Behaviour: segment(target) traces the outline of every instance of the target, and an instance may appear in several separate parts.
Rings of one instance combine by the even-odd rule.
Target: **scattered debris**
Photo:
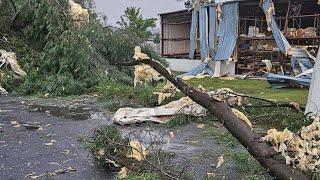
[[[74,171],[76,171],[76,169],[72,167],[68,167],[67,169],[60,169],[56,170],[53,172],[49,173],[45,173],[38,175],[37,176],[35,172],[34,172],[25,176],[26,177],[30,177],[32,179],[37,179],[45,176],[48,177],[54,176],[62,174],[67,173]]]
[[[159,105],[165,100],[171,97],[174,97],[175,93],[181,91],[179,90],[169,81],[167,81],[166,85],[162,88],[161,92],[155,92],[152,94],[158,95],[158,103]]]
[[[234,114],[239,118],[245,122],[250,128],[252,128],[252,124],[248,118],[240,111],[234,108],[231,109]]]
[[[12,70],[13,71],[17,74],[23,76],[27,75],[27,73],[23,70],[22,70],[17,61],[17,59],[16,54],[12,52],[8,52],[4,50],[0,50],[0,68],[4,65],[10,65],[10,66]]]
[[[128,176],[128,169],[126,167],[122,167],[118,174],[118,178],[121,179],[126,179]]]
[[[76,25],[79,27],[82,24],[80,23],[89,22],[89,13],[87,9],[82,8],[82,6],[80,4],[76,3],[72,0],[69,0],[68,5],[68,15],[70,18],[74,23]]]
[[[154,108],[121,108],[117,110],[112,119],[114,123],[117,123],[123,125],[128,124],[139,123],[147,121],[149,121],[161,123],[166,123],[172,119],[176,114],[183,114],[197,116],[205,116],[206,114],[206,109],[201,106],[195,103],[188,97],[184,97],[179,100],[175,101],[173,101],[165,105]]]
[[[130,141],[131,151],[128,152],[127,157],[129,158],[133,158],[137,160],[137,161],[141,161],[141,160],[145,159],[148,154],[148,151],[147,153],[146,149],[140,142],[136,141]]]
[[[218,158],[218,162],[216,168],[219,168],[224,162],[224,156],[223,155]]]
[[[149,65],[143,64],[139,64],[141,65],[135,65],[134,68],[135,68],[134,75],[135,75],[134,80],[134,86],[135,88],[138,82],[143,82],[140,80],[144,80],[146,84],[146,82],[155,81],[159,81],[160,79],[164,79],[162,76]],[[140,46],[136,46],[135,49],[135,54],[133,57],[133,59],[138,60],[142,60],[149,59],[151,58],[147,55],[141,52],[141,50]]]
[[[237,79],[233,77],[219,77],[219,79],[224,80],[232,81]]]
[[[196,128],[202,129],[206,126],[204,124],[200,124],[196,126],[198,127]]]
[[[276,129],[272,129],[268,130],[267,135],[260,139],[264,141],[270,142],[274,150],[282,153],[286,160],[286,164],[290,164],[299,169],[303,171],[320,172],[320,159],[318,155],[319,154],[320,144],[319,138],[320,136],[320,126],[319,117],[315,117],[314,121],[311,125],[302,127],[300,132],[297,134],[293,133],[286,128],[282,131],[277,131]]]
[[[33,124],[22,124],[26,129],[31,130],[39,130],[37,131],[43,130],[43,127],[39,125]]]
[[[216,175],[215,173],[207,173],[207,178],[213,179],[217,176]]]
[[[52,140],[48,143],[44,143],[45,145],[49,146],[53,145],[56,141],[57,142],[56,140]]]
[[[15,125],[13,127],[17,128],[21,127],[20,123],[19,123],[16,121],[11,121],[10,124]]]

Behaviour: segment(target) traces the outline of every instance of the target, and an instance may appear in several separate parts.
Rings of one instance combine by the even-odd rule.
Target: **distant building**
[[[290,59],[285,54],[279,45],[278,36],[267,30],[268,27],[265,14],[263,10],[259,5],[260,1],[254,0],[216,0],[214,5],[202,7],[197,15],[197,19],[193,21],[193,10],[184,10],[160,14],[161,22],[161,44],[160,51],[162,56],[166,58],[174,70],[189,71],[198,65],[207,57],[218,55],[220,59],[210,64],[212,70],[216,69],[215,62],[219,62],[221,74],[227,74],[231,75],[236,73],[240,74],[249,72],[256,73],[266,69],[266,64],[261,61],[266,59],[271,60],[273,67],[278,71],[291,71]],[[275,20],[279,30],[283,33],[283,38],[294,48],[298,47],[309,50],[311,54],[315,55],[320,44],[320,7],[315,0],[301,0],[297,1],[285,0],[273,0],[275,7]],[[228,12],[227,5],[238,1],[238,11],[236,27],[237,31],[236,36],[236,42],[231,57],[227,59],[221,60],[221,57],[227,57],[225,53],[230,54],[228,49],[228,43],[232,46],[233,41],[231,35],[229,37],[220,32],[223,27],[218,27],[227,20],[234,22],[232,18],[225,18],[223,11]],[[230,29],[235,27],[230,23],[225,23],[224,31],[230,31]],[[192,28],[192,21],[196,22],[196,29]],[[222,46],[227,47],[222,50]],[[215,13],[210,12],[214,9]],[[227,19],[222,20],[218,17]],[[192,36],[195,32],[195,37]],[[191,49],[195,47],[194,51]]]

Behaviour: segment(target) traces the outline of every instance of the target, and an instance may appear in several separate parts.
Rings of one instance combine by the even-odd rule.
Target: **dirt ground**
[[[112,115],[106,111],[96,97],[88,96],[82,96],[70,98],[57,98],[53,99],[45,98],[35,98],[17,97],[9,95],[0,97],[0,175],[1,179],[31,179],[31,177],[53,172],[59,169],[66,169],[70,167],[77,170],[49,177],[52,179],[73,179],[77,180],[81,179],[85,180],[100,179],[114,179],[114,173],[104,170],[96,166],[93,159],[85,148],[82,139],[92,133],[93,129],[103,125],[108,125],[112,124],[111,119]],[[231,137],[222,137],[221,134],[227,135],[226,131],[218,122],[214,122],[199,129],[199,124],[194,123],[174,128],[169,128],[153,126],[148,127],[144,125],[119,126],[119,129],[125,134],[135,131],[141,133],[151,132],[162,138],[164,150],[175,154],[172,166],[179,168],[185,168],[191,179],[206,179],[207,173],[214,173],[217,179],[245,179],[254,170],[248,169],[242,171],[238,161],[230,155],[238,154],[247,157],[247,152],[236,140]],[[217,159],[223,154],[225,161],[221,167],[216,168]],[[169,132],[174,132],[174,139],[168,144]],[[46,174],[37,179],[47,179]]]

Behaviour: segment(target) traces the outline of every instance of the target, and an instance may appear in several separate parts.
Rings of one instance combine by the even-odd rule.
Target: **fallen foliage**
[[[267,135],[261,138],[264,141],[270,142],[275,151],[279,152],[284,156],[286,160],[286,164],[289,164],[303,171],[320,172],[320,150],[319,152],[320,146],[320,126],[319,117],[315,117],[313,123],[308,126],[303,126],[299,132],[299,133],[295,134],[286,128],[282,131],[280,131],[273,129],[268,130]]]

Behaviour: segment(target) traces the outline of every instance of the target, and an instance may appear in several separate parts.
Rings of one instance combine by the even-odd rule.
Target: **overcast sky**
[[[143,15],[143,17],[148,18],[155,18],[159,19],[158,14],[168,12],[184,9],[184,3],[182,2],[178,2],[175,0],[94,0],[96,4],[96,8],[98,12],[103,12],[107,15],[108,19],[108,25],[117,26],[116,22],[120,20],[120,16],[124,13],[124,10],[128,7],[132,6],[141,7],[141,11]],[[160,25],[158,20],[157,25],[158,28]]]

